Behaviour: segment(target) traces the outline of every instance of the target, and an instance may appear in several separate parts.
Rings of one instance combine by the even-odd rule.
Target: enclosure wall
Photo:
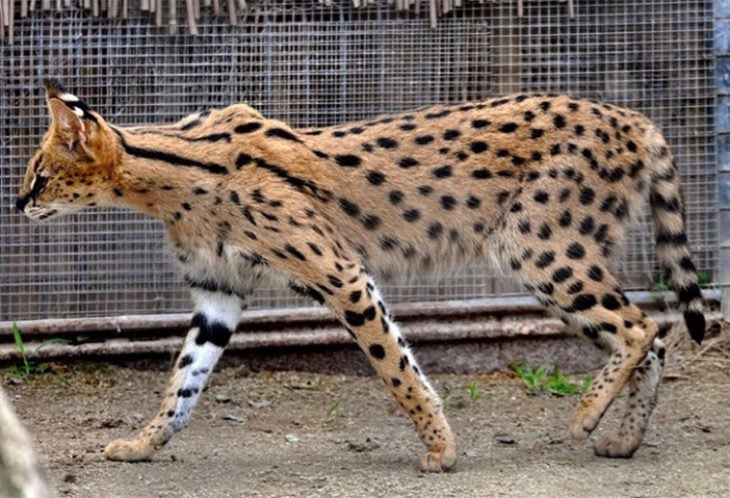
[[[666,135],[680,168],[687,205],[688,232],[703,283],[718,283],[718,173],[716,152],[712,1],[583,0],[575,3],[575,16],[571,19],[565,2],[545,1],[524,2],[524,17],[518,17],[516,1],[471,3],[443,17],[433,29],[427,11],[399,13],[383,0],[366,9],[355,9],[345,0],[327,8],[318,3],[269,1],[249,2],[256,10],[238,13],[238,27],[204,9],[197,24],[198,36],[190,36],[184,24],[175,36],[156,26],[152,16],[131,10],[129,20],[106,20],[74,6],[51,12],[35,11],[25,20],[16,15],[12,46],[8,37],[0,38],[1,66],[0,139],[0,321],[186,311],[190,303],[178,273],[167,258],[162,225],[135,213],[115,210],[88,211],[43,225],[33,224],[13,209],[26,164],[49,123],[43,99],[42,80],[50,75],[60,79],[110,121],[122,125],[172,121],[194,111],[243,100],[267,115],[301,127],[321,126],[439,102],[461,102],[521,91],[552,91],[599,99],[635,108],[655,120]],[[514,283],[486,264],[461,274],[389,285],[386,292],[394,302],[461,300],[520,291]],[[654,256],[653,236],[647,215],[627,237],[626,255],[620,262],[620,276],[628,288],[661,290],[664,284]],[[253,305],[266,308],[306,304],[279,288],[259,290]]]

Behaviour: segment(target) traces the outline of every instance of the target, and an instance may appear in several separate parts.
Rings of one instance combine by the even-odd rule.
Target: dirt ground
[[[659,403],[643,446],[631,460],[612,460],[595,457],[590,442],[572,442],[566,428],[576,398],[529,394],[515,377],[508,374],[431,376],[436,389],[445,397],[446,410],[459,443],[459,461],[452,473],[424,474],[417,469],[417,458],[422,449],[409,420],[399,412],[376,378],[285,372],[251,372],[244,367],[225,367],[213,377],[188,427],[149,462],[133,464],[105,461],[101,450],[109,440],[133,435],[155,411],[166,382],[168,361],[142,365],[81,364],[55,368],[57,375],[33,375],[18,383],[5,371],[1,377],[7,392],[46,460],[48,471],[61,496],[82,497],[339,497],[381,496],[468,497],[556,496],[565,497],[730,497],[730,413],[727,363],[705,365],[665,381]],[[621,406],[613,406],[592,439],[615,428]]]

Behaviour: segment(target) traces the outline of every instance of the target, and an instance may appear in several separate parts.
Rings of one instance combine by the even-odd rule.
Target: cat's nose
[[[17,199],[15,204],[16,208],[22,212],[29,201],[29,196],[22,196]]]

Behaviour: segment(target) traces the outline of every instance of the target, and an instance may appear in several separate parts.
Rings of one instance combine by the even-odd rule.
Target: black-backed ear
[[[58,99],[53,98],[48,100],[48,103],[51,115],[52,129],[55,134],[62,143],[67,144],[69,149],[73,150],[76,145],[83,145],[87,142],[88,136],[86,124],[75,112]]]
[[[67,144],[70,150],[77,145],[84,146],[87,142],[94,124],[98,123],[97,115],[82,101],[76,96],[66,91],[64,87],[56,80],[47,80],[46,85],[46,98],[50,111],[52,123],[52,129],[62,143]]]

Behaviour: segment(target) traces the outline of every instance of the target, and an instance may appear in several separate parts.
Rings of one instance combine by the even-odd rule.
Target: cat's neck
[[[225,175],[229,173],[229,167],[216,159],[218,154],[212,153],[210,147],[189,144],[180,137],[170,133],[170,127],[112,128],[121,152],[116,169],[115,185],[113,189],[113,204],[137,210],[169,223],[174,223],[219,187]]]

